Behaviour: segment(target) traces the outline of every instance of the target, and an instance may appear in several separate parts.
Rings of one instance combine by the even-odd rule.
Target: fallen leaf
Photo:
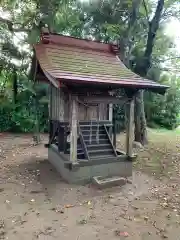
[[[38,194],[44,192],[40,190],[33,190],[29,192],[32,194]]]
[[[149,217],[148,219],[148,216],[144,216],[144,220],[147,221],[148,221]]]
[[[74,205],[68,204],[63,207],[67,208],[71,208],[75,206]]]
[[[5,226],[4,220],[0,220],[0,228],[4,228]]]
[[[0,239],[6,239],[4,238],[6,234],[6,232],[4,230],[0,230]]]
[[[161,237],[165,239],[169,238],[168,237],[166,234],[162,234]]]
[[[115,233],[116,236],[129,237],[129,236],[128,232],[127,232],[116,230]]]
[[[80,223],[82,225],[87,224],[87,220],[85,219],[83,219],[79,221],[79,225]]]
[[[108,195],[109,200],[110,199],[113,199],[115,197],[112,195]]]

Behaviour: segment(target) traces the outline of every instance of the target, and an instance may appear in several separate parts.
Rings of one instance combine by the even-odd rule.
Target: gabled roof
[[[117,87],[121,87],[153,90],[163,94],[167,88],[167,86],[164,86],[157,83],[140,77],[127,68],[116,55],[116,48],[114,45],[97,42],[88,40],[84,40],[55,34],[48,34],[47,36],[43,35],[42,41],[39,44],[35,45],[35,50],[38,61],[41,68],[45,74],[47,78],[51,81],[52,79],[57,80],[63,82],[80,83],[102,84]]]

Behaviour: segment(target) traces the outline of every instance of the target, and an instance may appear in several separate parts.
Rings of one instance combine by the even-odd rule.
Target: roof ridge
[[[56,45],[65,45],[74,47],[78,47],[84,49],[90,49],[98,51],[113,52],[111,53],[117,54],[118,48],[118,47],[116,44],[112,43],[106,43],[99,41],[91,39],[84,38],[84,39],[72,36],[65,35],[56,33],[53,33],[48,30],[48,28],[42,28],[41,31],[41,43],[47,44],[51,43]]]

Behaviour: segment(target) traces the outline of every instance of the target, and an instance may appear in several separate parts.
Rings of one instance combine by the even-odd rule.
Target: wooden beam
[[[127,103],[126,112],[126,155],[131,158],[132,156],[133,158],[133,143],[134,139],[133,138],[134,134],[133,130],[134,120],[134,98],[132,99]]]
[[[71,95],[71,128],[70,145],[70,161],[72,162],[76,162],[77,160],[77,125],[78,113],[77,96],[75,95]]]
[[[97,103],[97,104],[99,103],[114,104],[121,104],[129,99],[126,98],[124,97],[119,98],[111,96],[102,96],[104,97],[98,96],[87,96],[85,97],[79,97],[79,100],[85,103],[94,103],[92,104]]]
[[[43,72],[49,81],[57,88],[59,88],[59,84],[58,80],[57,80],[53,77],[46,71],[43,69],[42,68]]]

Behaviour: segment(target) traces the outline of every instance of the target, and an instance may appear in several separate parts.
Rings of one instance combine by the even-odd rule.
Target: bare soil
[[[44,147],[43,143],[38,146],[33,146],[31,135],[19,135],[1,134],[0,139],[0,239],[25,240],[41,239],[46,240],[56,239],[71,240],[110,240],[122,239],[145,240],[152,239],[156,240],[161,239],[169,239],[173,240],[180,239],[180,190],[179,186],[180,182],[180,160],[180,135],[163,133],[150,132],[150,142],[147,148],[139,150],[139,158],[135,166],[133,176],[133,184],[128,184],[122,187],[116,187],[108,189],[100,190],[91,185],[85,186],[70,185],[64,182],[56,171],[47,160],[47,151]],[[45,142],[47,136],[42,136]]]

